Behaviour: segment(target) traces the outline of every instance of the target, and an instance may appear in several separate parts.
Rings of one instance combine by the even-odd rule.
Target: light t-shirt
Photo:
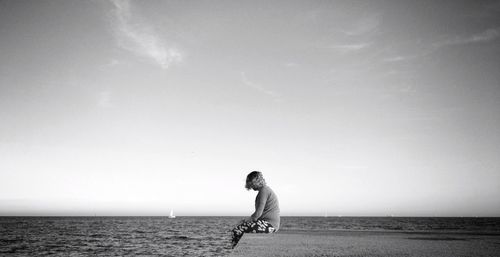
[[[263,208],[261,216],[259,218],[263,220],[267,221],[278,231],[280,224],[280,212],[278,199],[276,195],[272,189],[266,185],[260,190],[256,197],[255,204],[255,208],[258,213],[259,208]]]

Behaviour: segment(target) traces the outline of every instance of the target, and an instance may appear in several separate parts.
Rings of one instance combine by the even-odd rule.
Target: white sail
[[[169,218],[175,218],[173,211],[172,209],[170,212]]]

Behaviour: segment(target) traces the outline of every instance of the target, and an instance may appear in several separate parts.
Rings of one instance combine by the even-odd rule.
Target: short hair
[[[261,172],[257,171],[253,171],[247,175],[245,188],[248,190],[255,188],[260,188],[266,185],[266,182]]]

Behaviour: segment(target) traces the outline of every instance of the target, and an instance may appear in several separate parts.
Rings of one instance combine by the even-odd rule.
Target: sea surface
[[[231,252],[230,245],[230,229],[240,221],[243,217],[207,217],[178,217],[172,220],[165,217],[0,217],[0,256],[226,256]],[[440,231],[447,232],[500,233],[500,218],[456,218],[414,217],[282,217],[282,230],[360,230],[403,231]]]

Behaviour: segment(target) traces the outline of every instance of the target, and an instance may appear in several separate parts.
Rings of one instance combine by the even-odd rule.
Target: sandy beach
[[[428,256],[451,257],[476,256],[500,256],[500,234],[480,233],[400,232],[358,231],[300,231],[288,230],[273,234],[245,234],[241,241],[231,254],[230,257],[269,256],[288,256],[292,257],[313,256],[357,256],[361,257],[368,256]]]

